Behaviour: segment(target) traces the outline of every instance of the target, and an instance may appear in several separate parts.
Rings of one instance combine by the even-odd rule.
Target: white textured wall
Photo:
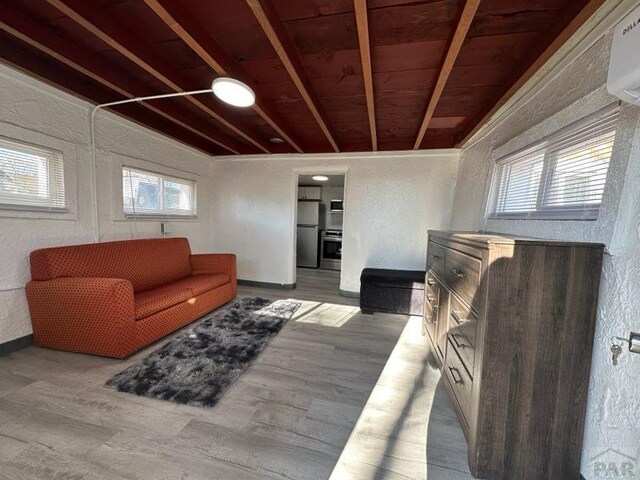
[[[65,161],[65,172],[70,210],[68,214],[46,214],[22,213],[0,210],[0,255],[0,343],[32,333],[23,286],[29,279],[28,253],[36,248],[93,241],[93,213],[91,205],[91,180],[89,162],[89,104],[0,64],[0,135],[62,150]],[[189,237],[194,252],[210,250],[211,158],[117,116],[102,112],[97,116],[98,201],[102,240],[129,239],[134,235],[133,223],[124,219],[121,214],[120,167],[125,164],[196,179],[198,183],[198,220],[192,221],[170,222],[172,234]],[[159,236],[159,221],[138,221],[138,237]]]
[[[602,277],[584,445],[582,472],[587,480],[598,478],[594,472],[593,457],[610,447],[640,459],[640,356],[624,352],[617,367],[611,366],[611,336],[628,335],[631,330],[640,331],[640,295],[640,160],[640,108],[624,105],[601,211],[597,221],[589,222],[517,220],[485,220],[484,211],[489,179],[495,160],[508,153],[533,142],[615,101],[606,91],[605,86],[611,39],[610,34],[600,40],[526,103],[522,103],[488,134],[462,152],[456,188],[451,228],[470,230],[480,229],[546,238],[601,242],[607,245]]]
[[[319,155],[256,156],[239,159],[216,160],[214,169],[215,199],[213,207],[214,245],[216,250],[232,251],[238,255],[238,274],[241,279],[291,285],[295,280],[294,258],[296,187],[296,173],[346,173],[341,290],[359,291],[359,275],[364,267],[425,269],[427,229],[439,229],[448,227],[451,210],[451,203],[457,168],[457,151],[440,151],[431,153],[401,152],[360,155],[349,154]]]

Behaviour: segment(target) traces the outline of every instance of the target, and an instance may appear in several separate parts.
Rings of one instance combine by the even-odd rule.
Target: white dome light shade
[[[316,175],[312,177],[313,180],[318,181],[325,182],[323,181],[328,181],[328,177],[323,175]]]
[[[255,102],[255,93],[249,86],[235,79],[227,77],[219,77],[214,80],[212,84],[212,88],[214,95],[224,102],[237,107],[251,107]]]

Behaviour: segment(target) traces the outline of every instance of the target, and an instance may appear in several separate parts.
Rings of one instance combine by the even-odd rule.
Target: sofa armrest
[[[235,254],[228,254],[195,254],[190,256],[190,260],[193,274],[210,274],[223,273],[229,275],[231,283],[236,283],[236,258]]]
[[[52,348],[122,358],[136,350],[134,303],[134,294],[131,282],[123,279],[101,278],[59,278],[45,281],[31,281],[25,286],[36,344]]]

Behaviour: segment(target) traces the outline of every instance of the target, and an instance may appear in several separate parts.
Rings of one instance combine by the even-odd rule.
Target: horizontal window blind
[[[195,181],[187,180],[147,171],[127,167],[123,167],[122,173],[123,199],[123,210],[126,215],[153,216],[175,216],[192,217],[196,215],[195,206],[195,191],[196,185]]]
[[[66,211],[66,205],[63,157],[61,152],[31,145],[8,139],[0,138],[0,208],[32,210]]]
[[[488,207],[488,218],[528,218],[583,219],[588,220],[597,218],[604,191],[619,118],[619,107],[607,108],[571,125],[540,142],[498,160],[494,174]]]

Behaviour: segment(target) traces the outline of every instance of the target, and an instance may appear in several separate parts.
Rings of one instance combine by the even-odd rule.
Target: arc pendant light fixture
[[[255,102],[255,93],[249,86],[238,80],[227,77],[219,77],[214,80],[212,84],[212,89],[215,96],[222,101],[233,106],[240,107],[251,107]]]
[[[213,81],[210,89],[176,92],[172,93],[130,98],[96,105],[92,108],[90,116],[91,169],[93,186],[92,191],[93,226],[95,243],[101,241],[98,211],[97,186],[96,148],[95,141],[95,118],[98,111],[105,108],[131,103],[136,103],[154,100],[159,100],[169,98],[204,94],[213,92],[213,94],[221,100],[231,105],[239,107],[247,107],[252,106],[255,102],[255,93],[251,88],[242,82],[228,77],[219,77]],[[134,224],[136,222],[134,214]]]

